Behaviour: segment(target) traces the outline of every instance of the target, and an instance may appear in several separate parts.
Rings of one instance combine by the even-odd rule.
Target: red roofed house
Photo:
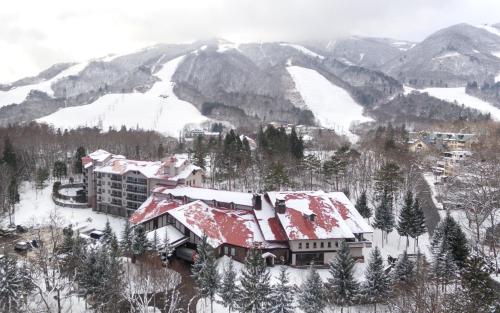
[[[202,180],[202,169],[190,163],[186,156],[179,155],[168,157],[161,161],[143,161],[129,160],[120,155],[115,155],[103,150],[98,150],[81,159],[84,169],[84,181],[87,194],[88,204],[95,210],[115,215],[128,216],[132,215],[139,206],[144,203],[154,187],[162,185],[172,188],[179,185],[196,186],[201,186]]]
[[[347,241],[351,249],[351,255],[363,261],[363,248],[370,248],[372,243],[363,236],[373,233],[373,229],[360,215],[346,196],[339,192],[326,193],[322,191],[313,191],[269,192],[262,194],[234,192],[182,186],[174,189],[162,187],[155,188],[151,196],[130,218],[131,223],[144,225],[149,232],[170,224],[185,236],[184,246],[194,249],[203,235],[207,236],[208,241],[216,250],[218,256],[227,255],[243,262],[251,246],[259,246],[264,252],[269,265],[282,260],[286,263],[295,266],[304,266],[313,262],[317,265],[326,265],[334,258],[342,241]]]

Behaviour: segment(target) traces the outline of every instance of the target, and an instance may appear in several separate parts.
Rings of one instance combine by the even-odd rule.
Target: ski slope
[[[460,105],[462,104],[468,107],[476,109],[484,113],[490,113],[493,120],[500,120],[500,109],[478,98],[468,95],[465,91],[465,87],[458,87],[456,88],[428,88],[420,90],[420,92],[426,92],[430,95],[437,98],[447,101],[452,102],[456,101]]]
[[[12,104],[18,104],[23,102],[32,90],[36,90],[44,92],[48,95],[52,97],[53,95],[53,91],[51,85],[60,79],[72,75],[76,75],[82,71],[89,63],[85,62],[71,66],[54,77],[48,80],[35,84],[17,87],[7,91],[0,91],[0,108]]]
[[[356,141],[358,137],[348,130],[353,122],[362,122],[371,121],[371,118],[363,116],[363,107],[354,101],[347,91],[333,84],[324,77],[314,70],[297,66],[289,66],[287,69],[293,80],[296,88],[301,95],[306,105],[313,113],[321,126],[332,128],[341,134],[347,135],[351,141]]]
[[[318,54],[303,46],[295,44],[286,43],[282,43],[279,45],[293,48],[308,56],[316,58],[316,57],[320,59],[324,59],[324,56]]]
[[[88,105],[64,108],[52,114],[37,120],[39,122],[50,124],[58,128],[69,129],[81,126],[98,127],[106,131],[111,127],[118,129],[123,125],[132,128],[139,128],[158,131],[163,134],[171,136],[178,136],[186,124],[198,124],[208,120],[191,103],[178,99],[173,91],[174,84],[170,79],[185,56],[181,56],[164,64],[161,70],[154,74],[161,80],[154,84],[150,90],[144,93],[107,94]]]

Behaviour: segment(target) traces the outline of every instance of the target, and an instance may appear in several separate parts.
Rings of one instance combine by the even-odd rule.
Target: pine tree
[[[394,225],[394,216],[390,207],[388,192],[384,192],[379,205],[376,209],[374,218],[373,227],[377,228],[382,230],[382,235],[384,238],[384,232],[387,236],[388,233],[392,232]]]
[[[282,187],[287,187],[291,185],[291,182],[283,164],[280,162],[272,164],[269,170],[269,173],[265,176],[264,181],[266,190],[281,190]]]
[[[198,166],[204,169],[205,169],[205,158],[207,153],[206,150],[203,137],[204,136],[200,135],[195,139],[193,146],[194,153],[193,156],[193,163]]]
[[[82,159],[86,154],[85,148],[81,146],[77,148],[74,159],[74,169],[75,173],[79,174],[83,172]]]
[[[382,197],[387,197],[388,203],[392,211],[392,205],[394,198],[395,194],[399,188],[403,180],[400,171],[400,167],[396,163],[392,162],[386,162],[375,174],[375,185],[376,199],[380,199]]]
[[[433,269],[433,275],[436,280],[436,282],[441,284],[446,291],[446,286],[456,279],[458,271],[457,265],[449,248],[446,247],[446,243],[444,241],[440,248],[440,252],[434,256],[432,271]]]
[[[306,279],[301,286],[297,296],[298,300],[298,307],[305,313],[322,313],[326,306],[324,286],[322,281],[319,275],[312,264],[311,264],[308,271]]]
[[[413,200],[413,193],[409,190],[406,195],[404,200],[404,204],[399,214],[397,229],[399,235],[406,237],[406,250],[408,249],[409,243],[409,238],[412,234],[413,227],[414,223]]]
[[[196,282],[199,278],[201,271],[202,271],[207,259],[207,252],[210,248],[208,243],[208,239],[206,235],[203,235],[200,242],[197,246],[197,251],[195,259],[193,264],[191,267],[192,277]]]
[[[415,239],[416,239],[416,244],[418,247],[418,237],[427,232],[427,228],[425,222],[425,216],[423,211],[421,207],[420,206],[418,198],[415,198],[412,209],[413,213],[413,222],[411,228],[411,237]]]
[[[164,157],[165,153],[165,150],[162,143],[161,142],[158,146],[157,153],[157,159],[160,160]]]
[[[198,295],[202,298],[209,298],[211,306],[211,312],[213,313],[213,304],[220,282],[220,277],[217,270],[216,261],[213,248],[209,245],[206,245],[207,249],[205,252],[206,258],[197,276],[196,282],[198,291]]]
[[[127,220],[123,230],[120,243],[120,247],[124,253],[131,253],[132,249],[133,237],[131,227],[129,221]]]
[[[74,232],[71,225],[63,229],[63,240],[60,247],[59,248],[59,252],[65,254],[66,254],[72,251],[73,249],[74,241],[74,237],[73,239]]]
[[[21,269],[17,264],[17,260],[9,255],[5,255],[0,261],[0,312],[22,312],[21,308],[23,304],[23,296],[29,292],[31,288],[26,282],[27,282],[24,278],[24,273],[22,273]]]
[[[342,311],[344,306],[352,305],[355,301],[359,292],[359,284],[355,281],[353,269],[355,264],[355,260],[350,254],[350,250],[347,242],[343,241],[335,258],[329,265],[329,270],[331,277],[328,278],[328,287],[331,294],[329,296],[330,301],[336,305],[340,306]]]
[[[362,288],[363,298],[369,303],[374,303],[374,312],[376,312],[377,303],[381,303],[381,302],[386,300],[390,292],[390,281],[388,275],[384,272],[382,256],[378,247],[374,247],[376,248],[372,250],[371,255],[365,275],[366,278],[363,284]]]
[[[157,230],[154,230],[153,232],[153,236],[152,240],[150,244],[154,251],[159,251],[160,247],[160,244],[159,239],[157,234]]]
[[[304,147],[303,143],[302,138],[299,137],[296,132],[295,127],[293,127],[291,131],[289,142],[290,147],[290,151],[293,157],[297,160],[301,160],[304,156]]]
[[[265,312],[269,309],[271,289],[270,284],[270,274],[266,267],[266,265],[260,250],[256,248],[251,248],[245,261],[245,266],[241,273],[240,284],[241,282],[241,290],[237,302],[237,307],[238,311],[243,313],[246,312],[250,313]]]
[[[162,245],[163,243],[163,249],[162,249],[165,254],[167,258],[171,256],[174,250],[170,242],[169,236],[168,233],[168,227],[165,227],[165,235]]]
[[[14,173],[17,171],[17,157],[12,144],[8,136],[4,140],[4,145],[2,161],[6,163]]]
[[[461,228],[448,212],[446,216],[438,225],[434,231],[432,240],[431,241],[431,250],[436,260],[438,254],[444,254],[443,249],[450,251],[453,258],[459,267],[465,262],[469,254],[469,250],[466,237]]]
[[[367,203],[367,198],[366,191],[363,191],[358,199],[357,199],[355,207],[364,219],[365,218],[369,218],[372,216],[372,212]]]
[[[105,243],[106,244],[110,244],[111,240],[113,237],[114,233],[110,225],[109,219],[107,219],[104,230],[103,231],[103,235],[101,241]]]
[[[141,225],[137,225],[134,229],[133,235],[132,250],[134,256],[143,255],[150,246],[149,241],[148,241],[144,227]]]
[[[234,268],[233,260],[230,258],[229,262],[224,270],[224,272],[218,293],[222,300],[220,302],[223,306],[228,308],[229,313],[232,311],[236,304],[237,299],[239,294],[239,289],[236,283],[236,272]]]
[[[280,271],[278,278],[278,282],[273,286],[271,296],[272,301],[269,313],[294,313],[294,290],[290,283],[289,277],[286,266],[281,266]]]
[[[413,279],[414,269],[414,263],[409,259],[406,251],[404,251],[402,256],[398,260],[392,272],[392,280],[394,284],[403,285],[407,284]]]
[[[47,168],[41,167],[37,169],[36,174],[36,184],[37,188],[42,189],[45,182],[49,177],[49,172]]]
[[[53,176],[59,179],[67,175],[67,167],[65,163],[61,161],[55,161],[53,167]]]

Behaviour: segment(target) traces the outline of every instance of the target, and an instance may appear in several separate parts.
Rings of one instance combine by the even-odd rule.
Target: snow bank
[[[18,104],[24,101],[29,94],[32,90],[36,90],[44,92],[48,95],[52,97],[53,95],[53,91],[51,85],[57,81],[67,76],[76,75],[82,71],[88,64],[87,62],[74,65],[63,71],[51,79],[35,84],[17,87],[7,91],[0,91],[0,107],[6,106],[12,104]]]
[[[324,77],[314,70],[297,66],[289,66],[287,69],[295,83],[295,86],[301,95],[305,102],[307,107],[311,110],[322,126],[334,129],[340,133],[348,136],[353,141],[357,141],[357,136],[348,130],[353,122],[362,122],[371,121],[371,118],[363,116],[363,107],[354,101],[347,91],[333,84]]]
[[[468,95],[465,91],[465,87],[458,87],[456,88],[427,88],[419,91],[422,92],[426,92],[430,95],[437,98],[447,101],[452,102],[456,101],[460,105],[462,104],[466,106],[471,108],[476,109],[484,113],[490,113],[493,120],[500,120],[500,109],[495,107],[489,103],[482,100],[478,98]]]
[[[162,69],[155,74],[161,81],[155,83],[151,89],[145,93],[108,94],[101,97],[92,103],[87,105],[65,108],[37,120],[44,123],[51,124],[59,128],[74,128],[80,126],[99,127],[105,131],[111,127],[119,129],[123,125],[132,128],[139,128],[157,131],[163,134],[177,137],[187,124],[199,124],[207,120],[191,103],[178,99],[173,90],[174,83],[170,79],[185,56],[181,56],[164,64]]]

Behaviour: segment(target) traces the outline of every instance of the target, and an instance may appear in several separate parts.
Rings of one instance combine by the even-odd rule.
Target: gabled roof
[[[91,166],[95,163],[99,163],[103,162],[107,160],[113,156],[113,154],[101,149],[99,149],[82,158],[82,164],[84,168],[87,168]]]
[[[279,220],[275,213],[274,207],[268,202],[263,199],[262,206],[260,210],[253,209],[255,216],[265,240],[270,241],[287,241],[287,237],[283,230]]]
[[[137,209],[129,219],[130,223],[135,224],[140,224],[164,214],[172,209],[173,209],[182,205],[182,202],[177,200],[171,199],[164,199],[154,195],[152,195]]]
[[[162,176],[161,169],[163,164],[159,161],[141,161],[131,160],[119,158],[113,158],[107,162],[103,165],[96,168],[95,172],[106,173],[121,175],[131,171],[137,171],[139,172],[148,178],[160,177]]]
[[[267,197],[273,206],[278,198],[284,200],[286,208],[284,213],[275,212],[289,240],[320,239],[354,238],[354,234],[351,230],[349,226],[344,220],[339,211],[332,203],[326,194],[322,191],[311,192],[311,191],[292,191],[288,192],[268,192]]]
[[[334,206],[338,211],[353,233],[373,233],[373,229],[365,220],[357,210],[351,201],[347,197],[343,192],[331,192],[326,194]]]
[[[172,216],[200,238],[206,234],[209,243],[212,247],[216,248],[223,244],[227,244],[247,248],[251,248],[254,244],[264,248],[281,248],[287,246],[266,242],[251,211],[246,210],[215,208],[208,205],[201,201],[195,201],[168,211]]]
[[[163,187],[159,187],[154,190],[154,192],[160,192],[166,194],[171,194],[177,197],[182,196],[186,196],[191,199],[207,201],[215,200],[219,202],[229,203],[233,203],[245,206],[252,207],[253,205],[253,193],[237,192],[220,190],[205,188],[194,187],[184,186],[180,186],[176,188],[170,189]]]

